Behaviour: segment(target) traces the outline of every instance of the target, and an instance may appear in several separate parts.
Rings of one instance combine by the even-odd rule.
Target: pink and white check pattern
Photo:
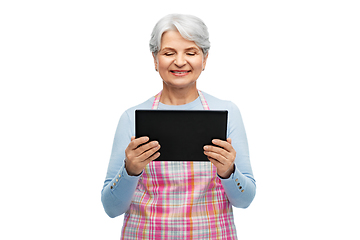
[[[209,107],[207,102],[204,96],[200,90],[198,90],[198,93],[203,106],[204,110],[209,110]],[[152,106],[152,109],[157,109],[159,104],[162,91],[160,91],[155,97],[155,99]]]
[[[131,205],[125,215],[122,233],[122,239],[147,239],[151,240],[168,239],[179,239],[183,240],[192,239],[237,239],[232,210],[230,203],[227,198],[220,180],[217,176],[215,166],[209,162],[165,161],[154,161],[146,166],[137,186]],[[204,109],[210,109],[202,93],[199,91],[200,96]],[[156,100],[156,98],[160,99],[161,91],[154,100],[153,109],[157,109]]]

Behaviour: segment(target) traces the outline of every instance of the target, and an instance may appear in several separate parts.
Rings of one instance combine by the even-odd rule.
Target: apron
[[[121,239],[144,239],[148,240],[171,239],[179,239],[183,240],[192,239],[237,239],[233,216],[232,207],[226,195],[220,180],[217,176],[215,166],[209,162],[175,161],[152,161],[145,168],[136,188],[132,201],[128,210],[125,214]],[[210,109],[202,93],[198,90],[199,96],[205,111]],[[162,91],[155,98],[152,109],[157,109]]]

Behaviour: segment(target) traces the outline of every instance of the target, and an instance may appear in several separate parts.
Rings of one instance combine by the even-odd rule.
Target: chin
[[[194,86],[196,86],[196,81],[189,82],[185,82],[181,83],[180,81],[164,81],[164,82],[168,87],[180,89],[188,88]]]

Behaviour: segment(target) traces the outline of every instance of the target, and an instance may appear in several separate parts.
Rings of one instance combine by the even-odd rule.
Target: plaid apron
[[[132,202],[128,210],[125,214],[121,239],[145,239],[149,240],[170,239],[179,239],[183,240],[192,239],[237,239],[233,216],[232,207],[228,200],[220,180],[217,176],[215,166],[209,162],[173,161],[153,161],[146,166],[142,175],[139,180]],[[198,91],[204,110],[209,110],[209,107],[202,93]],[[155,98],[152,109],[157,109],[161,95],[161,91]]]

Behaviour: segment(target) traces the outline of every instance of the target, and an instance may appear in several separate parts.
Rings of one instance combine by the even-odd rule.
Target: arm
[[[218,170],[218,176],[221,180],[227,196],[232,205],[236,207],[243,208],[248,207],[254,198],[256,190],[255,180],[253,176],[252,169],[250,164],[248,146],[246,135],[240,112],[234,103],[230,103],[229,112],[228,138],[230,138],[227,142],[221,141],[217,143],[213,142],[213,143],[222,147],[223,148],[214,147],[210,147],[210,152],[205,153],[217,168]]]
[[[159,157],[160,153],[154,153],[160,149],[158,142],[154,141],[147,143],[150,139],[147,137],[142,137],[135,139],[131,131],[132,125],[126,112],[125,112],[120,119],[116,132],[106,178],[102,192],[102,202],[106,213],[111,217],[115,217],[124,213],[129,207],[140,177],[145,166],[152,161]]]
[[[125,168],[123,163],[123,165],[117,174],[111,179],[106,178],[103,189],[101,193],[101,200],[105,211],[109,217],[113,218],[123,214],[129,207],[139,179],[139,176],[129,176]]]
[[[229,110],[229,135],[228,137],[232,139],[232,145],[236,152],[235,165],[235,170],[233,174],[227,179],[222,179],[222,183],[228,198],[232,204],[236,207],[245,208],[249,206],[255,197],[256,189],[255,179],[254,179],[249,157],[248,143],[244,126],[241,115],[239,110],[235,104],[231,103],[231,106]]]
[[[255,197],[256,189],[255,181],[252,175],[242,173],[235,164],[235,170],[233,174],[227,179],[223,179],[220,177],[227,196],[229,200],[232,205],[238,208],[247,208],[251,203]]]
[[[124,213],[129,207],[139,179],[139,176],[129,176],[126,171],[124,162],[125,156],[125,150],[131,140],[132,133],[131,132],[132,126],[126,111],[121,117],[118,124],[113,144],[112,151],[106,177],[101,194],[101,199],[105,212],[111,217],[115,217]]]

